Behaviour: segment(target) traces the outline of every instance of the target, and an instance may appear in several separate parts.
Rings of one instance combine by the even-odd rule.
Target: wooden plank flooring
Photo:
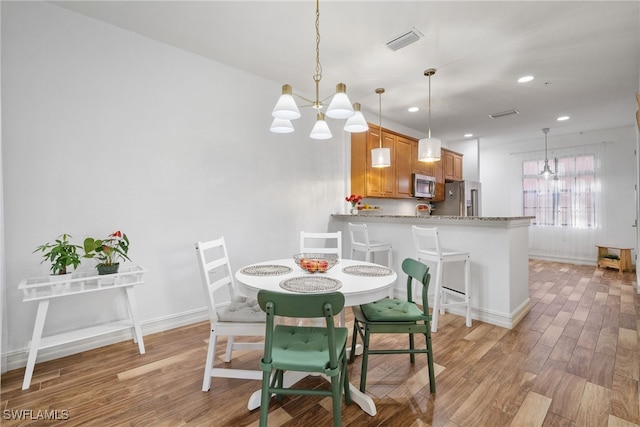
[[[366,414],[356,405],[343,406],[343,423],[347,426],[430,426],[462,427],[503,426],[623,427],[640,426],[640,350],[638,342],[640,299],[636,293],[636,274],[540,261],[530,261],[531,311],[512,331],[477,321],[468,329],[462,317],[448,314],[441,317],[439,330],[433,337],[436,368],[437,394],[430,394],[425,356],[419,356],[413,367],[405,355],[375,355],[370,357],[367,392],[376,402],[378,413],[374,418]],[[261,385],[257,381],[213,378],[214,389],[207,393],[200,391],[208,336],[208,324],[200,323],[144,337],[147,354],[140,355],[135,344],[128,341],[36,365],[31,389],[21,391],[24,368],[2,375],[2,426],[80,425],[113,426],[258,426],[259,411],[249,412],[246,407],[248,396]],[[292,396],[270,405],[269,426],[333,426],[329,398]],[[255,369],[260,356],[255,351],[238,354],[231,362],[232,367]],[[360,361],[358,357],[350,369],[350,381],[359,385]],[[375,335],[378,345],[393,346],[395,337]],[[309,387],[326,387],[322,380],[311,377],[302,381]],[[52,414],[57,415],[57,420],[42,420]],[[218,356],[221,364],[222,344]]]

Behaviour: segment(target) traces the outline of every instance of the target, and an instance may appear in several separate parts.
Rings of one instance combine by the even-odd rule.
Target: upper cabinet
[[[445,200],[444,185],[445,181],[462,180],[462,155],[442,148],[442,157],[441,161],[428,163],[418,161],[418,141],[413,138],[390,131],[382,127],[382,146],[390,149],[391,155],[391,166],[386,168],[372,168],[371,150],[380,146],[380,127],[369,123],[369,131],[365,133],[351,133],[351,193],[361,195],[365,197],[388,198],[412,198],[413,173],[436,177],[436,192],[431,201],[436,202]]]
[[[380,146],[380,127],[369,124],[369,131],[365,133],[351,133],[351,192],[366,197],[391,198],[410,198],[412,190],[412,157],[414,140],[382,128],[382,147],[391,149],[391,166],[384,168],[372,168],[371,150]]]
[[[450,181],[462,181],[463,174],[462,169],[462,154],[451,151],[442,148],[441,160],[443,164],[444,174],[444,179]]]

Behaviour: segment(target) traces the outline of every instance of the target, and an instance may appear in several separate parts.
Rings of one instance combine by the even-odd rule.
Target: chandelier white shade
[[[316,122],[309,136],[314,139],[328,139],[332,138],[332,134],[327,123],[324,118],[324,113],[318,113]]]
[[[275,133],[290,133],[294,131],[293,125],[292,125],[291,121],[286,119],[274,118],[274,119],[271,125],[270,130]]]
[[[319,21],[319,0],[316,0],[316,18],[315,22],[316,38],[315,60],[316,64],[316,72],[313,77],[315,85],[315,99],[311,100],[293,92],[292,86],[286,84],[282,86],[282,93],[271,113],[275,119],[272,124],[270,130],[276,133],[289,133],[294,131],[291,121],[302,117],[294,96],[303,100],[308,104],[302,106],[309,106],[318,111],[322,110],[325,106],[319,96],[319,85],[322,78],[322,68],[320,64],[320,51],[319,46],[320,42]],[[346,93],[346,85],[339,82],[336,86],[336,91],[325,113],[319,113],[318,118],[309,136],[314,139],[328,139],[332,137],[328,125],[324,119],[325,114],[328,118],[341,119],[349,119],[357,115]],[[363,127],[361,121],[365,121],[363,117],[358,117],[355,121],[346,123],[344,129],[348,132],[366,132],[369,126]]]
[[[362,106],[358,103],[354,103],[353,107],[355,114],[346,121],[344,128],[345,131],[354,133],[363,132],[367,131],[369,127],[364,117],[362,112],[360,110]]]
[[[292,87],[286,83],[282,88],[282,94],[278,100],[272,112],[272,115],[274,118],[286,120],[292,120],[300,118],[301,114],[295,101],[292,94]]]
[[[431,68],[424,71],[424,75],[428,77],[429,81],[428,113],[428,133],[427,138],[423,138],[419,140],[418,149],[418,160],[424,162],[432,162],[439,161],[441,157],[441,139],[431,137],[431,76],[435,74],[436,70]]]
[[[390,148],[382,148],[382,126],[381,103],[381,95],[385,92],[385,88],[379,88],[374,91],[379,95],[379,148],[372,149],[371,156],[372,154],[372,167],[377,168],[383,168],[391,166],[390,152]]]
[[[338,83],[336,87],[336,92],[325,114],[328,117],[336,119],[347,119],[353,116],[355,112],[349,99],[346,93],[346,85],[342,83]]]

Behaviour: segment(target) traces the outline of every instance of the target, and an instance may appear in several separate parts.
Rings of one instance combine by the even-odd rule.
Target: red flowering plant
[[[358,195],[351,194],[350,196],[346,197],[345,198],[346,201],[351,203],[351,206],[355,208],[356,206],[363,198],[362,196]]]
[[[87,237],[84,241],[85,258],[96,258],[99,262],[98,266],[113,266],[121,259],[131,260],[128,256],[129,244],[129,240],[126,234],[118,230],[111,234],[105,239],[95,239],[91,237]]]

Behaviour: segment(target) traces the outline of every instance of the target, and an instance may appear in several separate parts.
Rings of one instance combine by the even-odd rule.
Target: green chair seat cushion
[[[409,322],[425,320],[425,316],[422,310],[414,303],[396,299],[385,298],[385,299],[370,303],[361,305],[360,307],[367,320],[375,322],[400,322],[404,321]]]
[[[307,372],[316,372],[325,373],[329,363],[327,332],[326,328],[293,326],[289,325],[276,325],[274,329],[272,355],[272,361],[271,365],[274,369],[293,370]],[[345,348],[348,334],[347,328],[335,328],[336,351],[338,359]]]

